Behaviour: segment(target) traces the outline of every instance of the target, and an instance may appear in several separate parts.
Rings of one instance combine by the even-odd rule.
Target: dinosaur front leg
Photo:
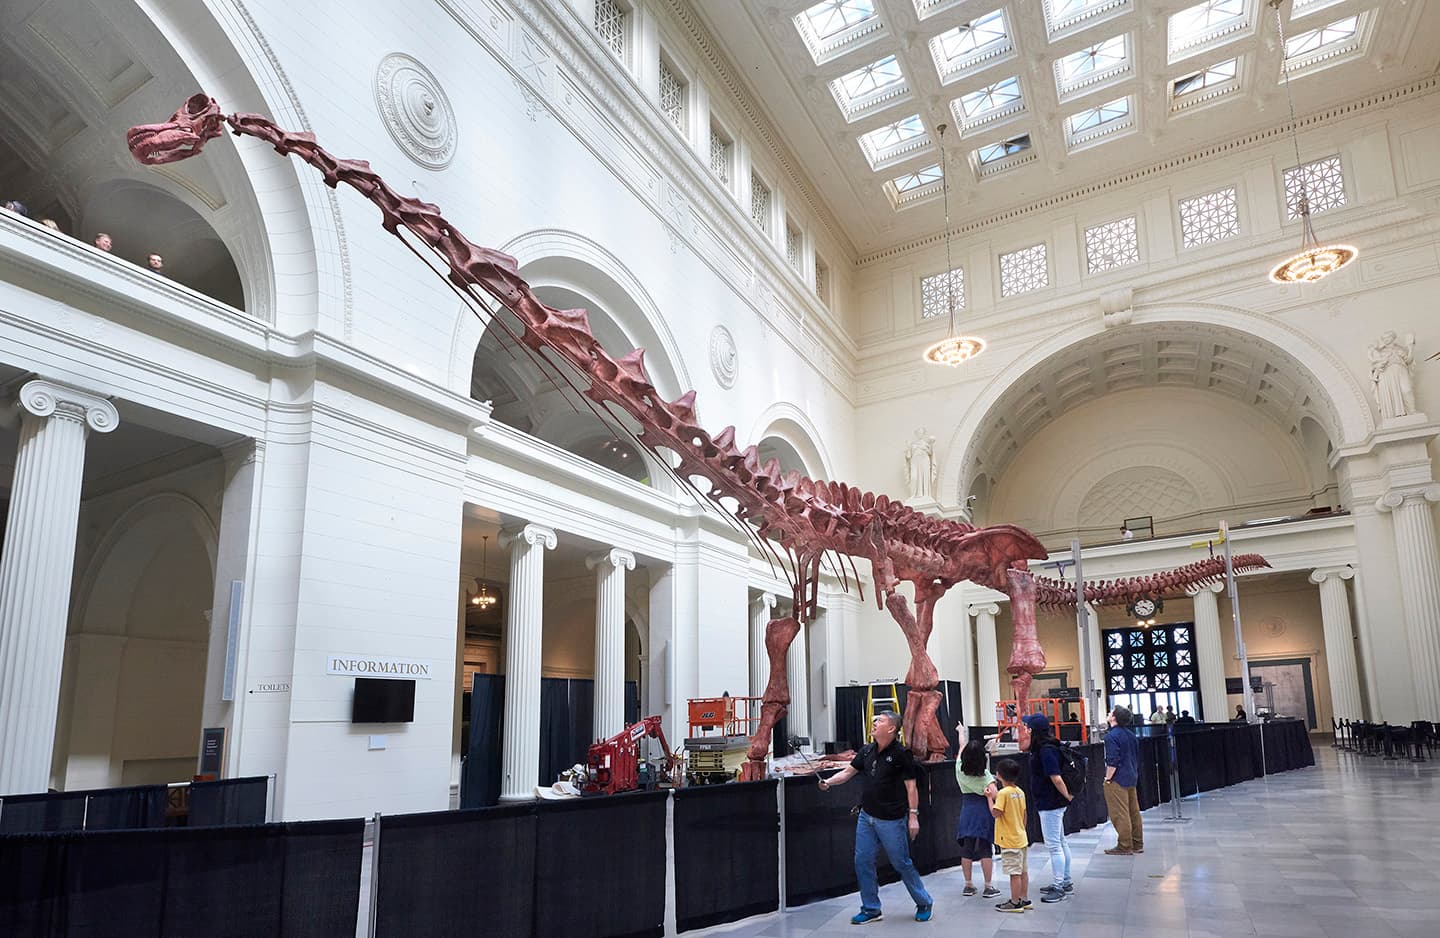
[[[1010,568],[1006,571],[1014,628],[1011,656],[1007,668],[1016,700],[1022,707],[1027,699],[1033,675],[1043,671],[1046,665],[1044,651],[1038,640],[1036,621],[1036,585],[1033,575],[1027,570]]]
[[[751,737],[746,762],[742,765],[740,780],[745,781],[763,780],[766,776],[766,755],[770,751],[773,728],[789,707],[790,697],[786,673],[786,662],[788,649],[800,630],[799,622],[792,616],[770,620],[766,628],[765,644],[770,666],[768,681],[762,700],[760,721],[756,733]]]
[[[906,676],[908,690],[903,725],[906,742],[910,749],[925,761],[940,761],[949,743],[939,725],[938,710],[941,696],[938,690],[938,672],[928,653],[928,640],[933,629],[933,610],[935,602],[943,592],[928,584],[916,582],[916,601],[918,616],[912,612],[904,595],[896,591],[888,592],[885,602],[892,616],[905,634],[911,655],[911,664]]]

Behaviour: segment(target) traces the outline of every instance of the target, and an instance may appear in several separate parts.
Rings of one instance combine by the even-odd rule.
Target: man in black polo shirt
[[[878,850],[882,846],[892,866],[900,876],[916,905],[915,920],[930,921],[933,903],[909,855],[908,842],[919,833],[918,786],[920,771],[912,752],[897,741],[901,718],[891,710],[875,715],[872,727],[874,741],[863,748],[849,766],[827,779],[819,780],[821,791],[844,783],[857,774],[862,775],[864,786],[856,829],[854,860],[862,903],[860,912],[852,918],[852,924],[861,925],[882,919],[876,865]]]

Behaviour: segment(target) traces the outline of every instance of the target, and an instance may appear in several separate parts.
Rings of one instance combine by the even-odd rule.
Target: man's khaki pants
[[[1135,787],[1124,788],[1112,781],[1105,781],[1104,792],[1109,817],[1117,835],[1117,848],[1124,850],[1138,851],[1143,850],[1143,826],[1138,803],[1137,791]]]

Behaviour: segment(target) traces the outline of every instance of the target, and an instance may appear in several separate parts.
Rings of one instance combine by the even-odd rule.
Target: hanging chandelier
[[[941,156],[942,188],[944,201],[946,261],[945,282],[946,305],[948,314],[948,329],[946,338],[927,347],[923,354],[924,360],[930,363],[957,367],[973,358],[984,350],[986,342],[978,337],[957,335],[956,324],[956,305],[954,293],[954,267],[952,262],[950,217],[948,195],[948,160],[945,153],[943,140],[947,125],[942,123],[937,126]]]
[[[484,536],[482,548],[482,574],[478,579],[479,591],[470,598],[471,605],[482,611],[487,611],[496,605],[498,598],[495,594],[489,591],[485,581],[488,569],[488,536]]]
[[[1267,0],[1275,15],[1281,51],[1283,82],[1289,107],[1290,129],[1294,150],[1299,190],[1297,208],[1301,224],[1301,248],[1299,252],[1275,265],[1269,272],[1269,279],[1278,284],[1314,283],[1347,265],[1358,256],[1358,248],[1344,244],[1321,245],[1312,223],[1305,170],[1300,161],[1298,142],[1298,128],[1290,85],[1289,58],[1280,7],[1283,0]]]

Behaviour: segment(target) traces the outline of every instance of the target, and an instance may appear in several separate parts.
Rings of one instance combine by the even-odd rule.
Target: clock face
[[[1154,600],[1147,598],[1142,598],[1135,601],[1132,607],[1134,615],[1138,618],[1148,618],[1154,615],[1157,610],[1156,604]]]

